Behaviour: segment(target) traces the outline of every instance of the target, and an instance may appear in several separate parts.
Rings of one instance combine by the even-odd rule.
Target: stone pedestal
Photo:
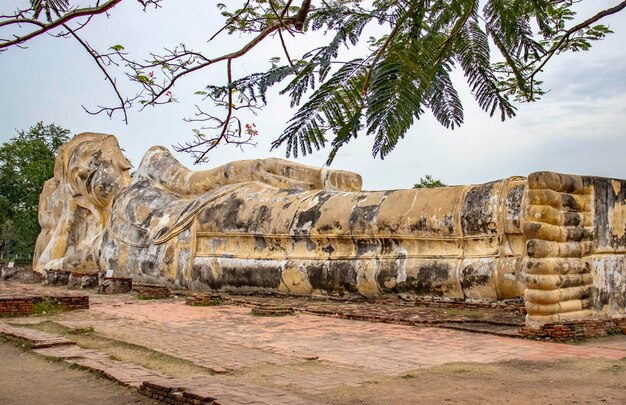
[[[18,281],[21,283],[30,283],[28,284],[40,283],[44,280],[40,273],[34,272],[30,266],[20,266],[10,267],[6,266],[1,269],[1,280],[7,280]]]
[[[69,278],[68,283],[68,288],[77,289],[93,289],[98,288],[99,282],[99,273],[84,273],[72,272]]]
[[[42,284],[47,285],[67,285],[71,274],[71,272],[66,270],[44,270],[43,280]]]
[[[98,289],[98,293],[103,294],[118,294],[127,293],[131,292],[132,288],[132,278],[110,277],[101,277],[99,283]]]
[[[171,291],[164,285],[154,284],[136,283],[132,285],[132,290],[137,293],[140,299],[166,299],[171,297]]]

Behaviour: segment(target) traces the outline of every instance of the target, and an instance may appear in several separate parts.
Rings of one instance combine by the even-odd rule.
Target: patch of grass
[[[626,371],[626,367],[618,364],[613,364],[610,366],[602,369],[602,371],[606,372],[617,373]]]
[[[607,336],[614,336],[621,335],[623,334],[622,329],[618,328],[615,328],[609,327],[605,329]]]
[[[561,342],[562,343],[575,345],[585,343],[589,341],[590,339],[586,337],[573,337],[575,338],[568,339]]]
[[[152,300],[161,299],[160,297],[154,296],[150,294],[139,294],[137,298],[140,300]]]
[[[89,335],[95,332],[95,331],[94,327],[90,326],[89,327],[70,329],[67,332],[73,335]]]
[[[219,306],[224,305],[224,302],[222,298],[218,297],[219,298],[214,298],[210,300],[204,300],[193,305],[194,306],[206,307],[211,306]]]
[[[75,370],[88,370],[87,368],[76,363],[71,363],[69,366],[70,369]]]
[[[16,337],[12,337],[1,334],[0,335],[0,342],[7,343],[9,343],[24,350],[31,350],[32,348],[32,343],[24,339]]]
[[[291,315],[294,313],[292,312],[288,312],[276,311],[278,312],[266,311],[260,310],[256,308],[253,308],[250,313],[252,316],[263,317],[279,317]]]
[[[33,310],[32,315],[53,315],[67,311],[62,307],[61,307],[57,301],[49,299],[42,300],[38,300],[33,303]]]

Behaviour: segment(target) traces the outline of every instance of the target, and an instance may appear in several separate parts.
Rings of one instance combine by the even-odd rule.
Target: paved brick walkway
[[[342,385],[356,388],[372,380],[409,375],[414,370],[457,362],[489,363],[513,359],[539,361],[578,358],[622,359],[626,357],[626,337],[608,341],[600,340],[578,345],[571,345],[473,333],[448,329],[377,323],[317,316],[304,313],[278,317],[252,316],[250,308],[237,306],[192,307],[184,304],[184,299],[142,301],[133,299],[131,295],[107,296],[91,295],[91,309],[58,314],[53,320],[71,328],[94,327],[97,334],[143,346],[175,357],[185,359],[220,374],[211,377],[215,383],[229,384],[236,378],[259,383],[271,391],[306,399]]]
[[[45,348],[59,346],[74,345],[74,342],[64,337],[37,330],[20,328],[14,327],[1,322],[0,323],[0,333],[9,337],[21,339],[28,342],[31,348]]]
[[[626,341],[615,347],[594,347],[586,345],[570,345],[509,338],[436,328],[415,327],[320,317],[305,314],[277,317],[252,317],[249,308],[225,306],[209,307],[187,307],[180,301],[156,301],[94,306],[91,311],[69,313],[60,317],[60,322],[69,327],[94,326],[97,332],[107,336],[137,344],[178,357],[184,358],[206,368],[234,370],[262,364],[296,364],[307,359],[316,359],[333,365],[392,376],[403,375],[415,369],[460,361],[485,363],[511,359],[530,360],[548,360],[575,357],[618,359],[626,357]]]
[[[113,359],[105,353],[95,350],[81,348],[73,342],[56,335],[26,328],[13,326],[0,322],[0,334],[25,340],[35,347],[34,352],[45,357],[57,359],[80,366],[124,385],[136,388],[145,395],[158,400],[170,403],[189,403],[231,405],[251,404],[268,405],[283,403],[298,405],[315,405],[315,401],[307,400],[280,390],[211,376],[202,376],[183,379],[176,379],[133,363]]]

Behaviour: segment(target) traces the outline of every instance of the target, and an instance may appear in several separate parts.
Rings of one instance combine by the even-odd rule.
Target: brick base
[[[211,306],[222,305],[224,302],[224,298],[219,294],[195,294],[189,295],[186,298],[185,304],[191,306]]]
[[[43,279],[43,285],[67,285],[70,277],[71,273],[70,271],[62,270],[44,270]]]
[[[47,296],[35,299],[36,302],[38,299],[52,301],[59,305],[62,309],[69,310],[85,309],[89,309],[90,305],[89,296],[87,295],[67,295],[63,296]]]
[[[533,327],[525,326],[520,329],[520,333],[527,337],[549,338],[558,341],[562,341],[600,337],[616,334],[626,334],[626,318],[620,318],[616,319],[598,319],[574,321],[568,321],[545,324],[539,327]]]
[[[0,316],[23,316],[33,314],[33,305],[38,302],[47,301],[51,301],[61,308],[66,310],[89,309],[89,296],[85,295],[42,296],[14,296],[16,295],[4,296],[0,295]]]
[[[20,316],[32,314],[33,310],[33,297],[28,297],[0,296],[0,316]]]
[[[446,300],[428,297],[421,297],[413,301],[406,302],[405,305],[410,306],[434,308],[446,308],[464,310],[492,310],[511,313],[526,314],[526,312],[523,299],[514,299],[495,301],[468,301],[460,299],[454,299]]]
[[[172,294],[166,286],[157,284],[133,283],[132,287],[132,291],[138,293],[138,297],[162,299],[170,298]]]
[[[110,277],[101,277],[98,288],[98,293],[103,294],[115,294],[130,293],[132,289],[132,278]]]
[[[75,289],[93,289],[98,288],[99,282],[99,273],[82,273],[72,272],[68,280],[68,288]]]
[[[21,283],[40,283],[44,280],[40,273],[34,272],[31,266],[16,266],[11,268],[7,267],[3,267],[1,270],[1,280],[8,280],[17,281]]]

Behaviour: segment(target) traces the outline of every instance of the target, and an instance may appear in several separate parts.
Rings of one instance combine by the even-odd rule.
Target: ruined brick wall
[[[4,296],[0,295],[0,316],[16,316],[27,315],[32,314],[33,310],[33,297],[20,297]]]
[[[619,319],[592,319],[573,321],[564,321],[532,326],[528,325],[524,326],[520,331],[524,336],[541,338],[542,337],[549,338],[558,341],[563,341],[601,337],[618,334],[626,334],[626,319],[623,318]]]

